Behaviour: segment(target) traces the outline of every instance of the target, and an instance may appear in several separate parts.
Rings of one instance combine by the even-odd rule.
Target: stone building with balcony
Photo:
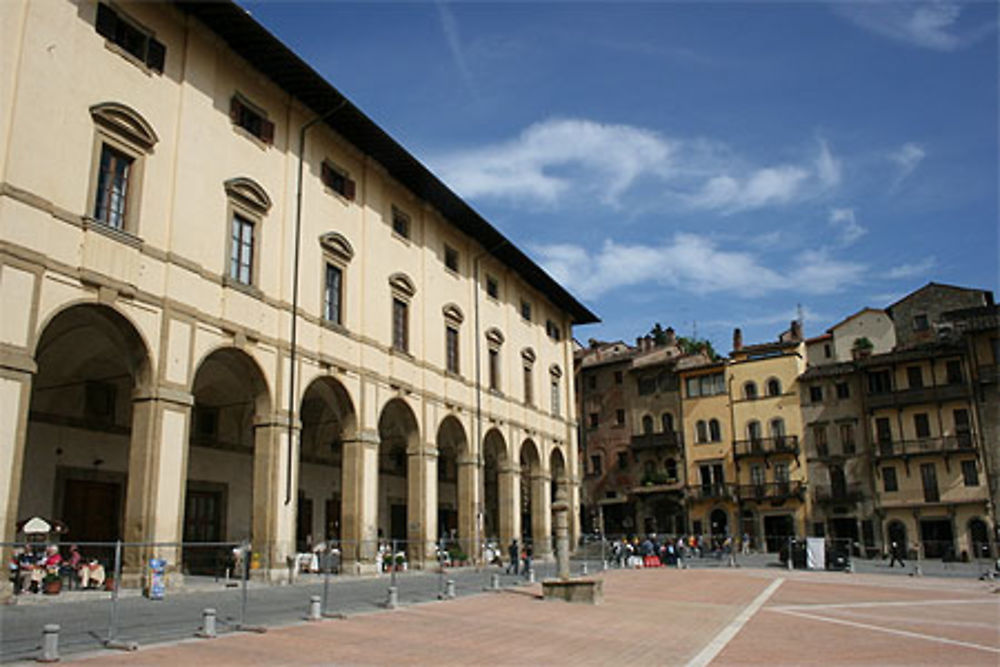
[[[806,349],[800,322],[793,321],[790,328],[774,342],[744,346],[738,329],[734,334],[733,349],[729,357],[727,384],[731,403],[733,437],[732,454],[736,470],[736,493],[741,527],[756,546],[775,551],[781,548],[789,537],[805,535],[810,503],[807,492],[808,470],[802,444],[803,433],[798,381],[806,366]]]
[[[690,531],[699,535],[709,535],[723,539],[742,530],[736,496],[736,470],[732,453],[733,441],[731,397],[729,393],[728,368],[725,360],[712,360],[706,357],[693,357],[678,361],[677,370],[682,388],[682,428],[687,476],[686,492]]]

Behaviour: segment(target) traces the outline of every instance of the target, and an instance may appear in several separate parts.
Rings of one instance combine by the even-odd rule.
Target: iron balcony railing
[[[638,451],[659,448],[679,448],[682,444],[682,440],[680,434],[675,431],[669,431],[667,432],[652,433],[632,435],[630,443],[630,447],[634,450]]]
[[[688,487],[688,493],[690,498],[694,500],[706,500],[735,499],[736,496],[735,485],[730,483],[721,483],[717,484],[713,484],[692,486]]]
[[[925,403],[934,403],[965,398],[969,397],[969,390],[967,385],[962,381],[946,384],[875,393],[869,393],[866,398],[869,409],[875,409]]]
[[[780,454],[798,455],[800,451],[798,437],[794,435],[785,435],[766,438],[758,438],[746,440],[739,440],[734,442],[734,458],[760,457]]]
[[[859,483],[851,483],[843,485],[819,485],[813,487],[813,496],[815,501],[819,503],[847,503],[856,502],[862,499],[864,492],[862,485]]]
[[[949,436],[936,437],[911,440],[881,441],[874,444],[876,457],[891,457],[936,454],[946,454],[960,452],[970,452],[975,450],[977,446],[977,438],[974,433],[970,432]]]
[[[782,500],[792,498],[802,499],[805,489],[804,483],[797,480],[792,481],[775,482],[741,485],[737,486],[737,493],[740,500],[762,501],[769,500]]]

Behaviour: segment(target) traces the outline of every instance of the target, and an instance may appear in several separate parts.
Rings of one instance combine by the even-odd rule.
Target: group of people
[[[509,562],[505,573],[517,575],[520,574],[527,578],[531,572],[533,551],[530,543],[525,543],[523,547],[519,547],[517,539],[513,539],[508,547],[508,554]]]
[[[44,582],[55,578],[71,587],[78,586],[83,589],[103,587],[106,575],[103,566],[95,559],[88,561],[84,560],[76,544],[69,546],[67,556],[63,558],[58,545],[49,545],[43,548],[25,543],[25,547],[14,548],[8,567],[15,594],[43,592]]]
[[[710,538],[694,535],[680,536],[676,538],[666,537],[661,541],[656,534],[652,533],[642,540],[638,536],[624,537],[611,544],[611,561],[619,567],[625,567],[635,564],[646,564],[649,558],[657,558],[661,565],[674,565],[685,558],[709,556],[720,558],[733,552],[733,539],[729,536],[714,536]]]

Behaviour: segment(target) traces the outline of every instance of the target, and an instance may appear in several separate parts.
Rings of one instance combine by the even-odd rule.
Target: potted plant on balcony
[[[43,579],[43,593],[47,595],[55,595],[60,593],[62,584],[61,578],[57,570],[49,570],[45,575]]]
[[[852,357],[855,359],[865,358],[870,356],[874,347],[873,343],[866,337],[860,337],[855,339],[852,348]]]

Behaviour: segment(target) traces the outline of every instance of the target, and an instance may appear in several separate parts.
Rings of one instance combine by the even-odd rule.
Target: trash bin
[[[147,597],[152,600],[163,600],[165,587],[165,574],[166,560],[157,558],[150,558],[149,563],[146,591]]]

